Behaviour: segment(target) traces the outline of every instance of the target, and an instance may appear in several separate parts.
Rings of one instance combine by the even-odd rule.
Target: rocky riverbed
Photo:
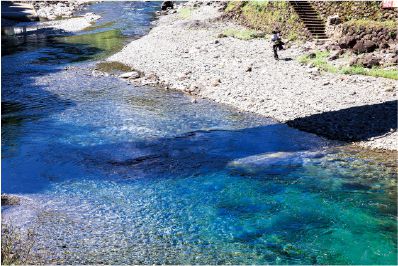
[[[41,19],[50,20],[54,20],[60,18],[67,18],[72,17],[73,13],[81,8],[83,4],[91,2],[87,0],[72,0],[70,1],[37,1],[33,3],[38,17]]]
[[[21,22],[14,25],[17,27],[26,27],[28,30],[47,29],[51,31],[75,32],[77,32],[93,25],[92,23],[101,18],[101,16],[93,13],[87,13],[83,16],[75,17],[67,19],[48,21],[38,22]]]
[[[223,37],[224,32],[233,29],[238,31],[244,28],[229,21],[222,20],[222,7],[219,3],[201,4],[186,3],[178,6],[177,10],[160,17],[156,27],[147,35],[130,43],[120,52],[107,60],[121,62],[141,72],[141,78],[135,75],[130,82],[149,85],[160,85],[165,88],[180,90],[190,94],[195,98],[202,97],[234,106],[240,109],[271,117],[303,130],[311,132],[331,138],[354,142],[359,145],[372,148],[394,150],[398,150],[396,126],[396,81],[387,79],[356,75],[349,75],[325,73],[316,68],[300,64],[296,58],[309,48],[314,48],[315,44],[309,43],[300,46],[293,44],[289,49],[280,52],[281,61],[274,61],[270,41],[266,38],[243,40],[231,37]]]

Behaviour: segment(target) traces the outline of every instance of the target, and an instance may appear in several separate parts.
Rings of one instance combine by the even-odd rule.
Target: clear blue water
[[[117,48],[91,49],[90,43],[81,44],[83,53],[72,53],[70,47],[81,47],[58,37],[56,42],[29,42],[20,46],[18,51],[2,57],[2,192],[20,195],[24,199],[21,206],[2,209],[3,218],[22,229],[33,227],[38,237],[33,250],[47,263],[83,264],[92,263],[124,264],[397,264],[397,234],[396,167],[372,155],[364,156],[364,151],[340,147],[341,143],[331,142],[291,128],[268,119],[204,100],[192,104],[190,98],[179,93],[144,87],[135,87],[113,77],[93,77],[90,72],[97,60]],[[78,33],[82,35],[112,30],[120,31],[122,38],[115,36],[114,43],[125,42],[148,31],[157,3],[106,2],[92,5],[87,10],[99,13],[104,17],[97,23],[106,27]]]

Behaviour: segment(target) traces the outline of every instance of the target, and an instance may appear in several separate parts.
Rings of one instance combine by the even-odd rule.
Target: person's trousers
[[[278,55],[277,52],[279,45],[278,44],[274,44],[273,47],[274,58],[277,59],[278,59]]]

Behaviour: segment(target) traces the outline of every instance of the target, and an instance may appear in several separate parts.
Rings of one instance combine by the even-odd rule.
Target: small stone
[[[340,54],[340,51],[337,51],[335,52],[328,57],[328,61],[329,59],[330,61],[338,59]]]
[[[308,56],[308,58],[312,59],[315,58],[316,58],[316,54],[314,53],[310,53]]]
[[[127,72],[120,75],[119,74],[119,78],[128,79],[135,79],[140,77],[140,74],[136,71],[130,71],[132,72]]]
[[[326,82],[324,82],[323,85],[324,86],[330,85],[330,82],[328,81]]]
[[[197,103],[197,98],[196,100],[195,98],[191,100],[191,103]]]
[[[104,73],[100,71],[96,70],[93,70],[91,73],[92,76],[97,77],[104,76]]]
[[[212,86],[218,86],[221,82],[221,80],[219,79],[215,79],[214,81],[213,79]]]
[[[187,77],[188,76],[183,73],[179,73],[178,75],[177,73],[177,80],[181,81],[186,79]]]

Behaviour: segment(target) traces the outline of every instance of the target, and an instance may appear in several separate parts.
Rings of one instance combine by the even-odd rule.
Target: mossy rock
[[[103,72],[110,73],[125,72],[129,72],[133,70],[132,68],[122,63],[115,61],[104,61],[106,62],[101,62],[96,65],[96,70]]]

